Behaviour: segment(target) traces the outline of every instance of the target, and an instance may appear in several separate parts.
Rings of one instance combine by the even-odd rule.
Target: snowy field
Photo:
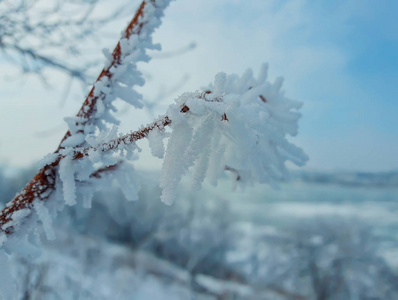
[[[389,184],[383,186],[367,181],[365,185],[351,183],[320,183],[299,174],[292,182],[280,184],[278,189],[258,185],[241,190],[238,186],[231,192],[231,181],[224,178],[217,187],[206,186],[203,191],[195,193],[183,188],[175,204],[166,206],[160,202],[156,180],[157,174],[146,172],[144,177],[138,202],[127,202],[118,190],[109,190],[96,196],[92,209],[84,209],[81,204],[64,211],[55,224],[56,241],[47,241],[44,237],[40,257],[35,263],[27,257],[16,257],[14,262],[18,273],[23,279],[18,287],[20,300],[29,291],[29,299],[315,299],[323,293],[330,299],[366,299],[365,294],[377,299],[395,299],[398,288],[395,280],[398,267],[397,227],[398,193],[395,174]],[[1,187],[6,195],[10,195],[11,182],[17,182],[17,178],[3,177]],[[181,186],[189,186],[187,178]]]

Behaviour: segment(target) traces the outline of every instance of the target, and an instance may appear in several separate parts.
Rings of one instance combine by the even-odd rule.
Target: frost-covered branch
[[[159,46],[152,43],[151,33],[160,25],[160,19],[163,15],[163,11],[168,5],[171,0],[144,0],[141,4],[134,17],[123,34],[112,54],[107,54],[107,64],[101,73],[76,117],[68,119],[69,129],[55,153],[46,160],[44,166],[13,200],[9,202],[0,215],[0,245],[5,240],[6,235],[15,231],[31,213],[33,208],[37,208],[37,214],[44,224],[50,224],[51,219],[47,208],[39,203],[48,198],[56,189],[56,183],[62,180],[63,186],[58,187],[64,189],[66,203],[72,206],[75,202],[75,175],[77,171],[72,164],[74,157],[70,156],[78,147],[90,145],[85,141],[101,139],[101,133],[108,130],[107,124],[118,124],[117,120],[109,113],[116,110],[112,103],[117,98],[122,99],[137,107],[141,107],[140,101],[141,95],[131,89],[135,85],[143,85],[144,81],[141,73],[137,71],[136,63],[140,61],[149,61],[150,57],[146,55],[146,49],[159,49]],[[84,175],[80,174],[80,180],[88,179],[99,171],[93,167],[92,163]],[[132,136],[129,140],[145,137],[147,133],[144,127],[141,131]],[[116,165],[116,160],[104,165]],[[47,230],[47,236],[52,237],[51,230]],[[99,131],[99,137],[95,135]]]
[[[119,125],[119,123],[110,112],[116,110],[112,103],[117,97],[138,108],[142,108],[141,95],[132,89],[136,85],[143,85],[145,81],[136,66],[137,62],[144,61],[149,61],[150,57],[145,53],[146,49],[160,49],[160,46],[153,44],[151,36],[153,31],[160,25],[160,18],[163,14],[163,10],[171,0],[161,1],[147,0],[142,2],[134,17],[127,27],[118,43],[112,53],[104,52],[107,60],[106,65],[100,74],[75,118],[68,119],[69,129],[56,152],[66,147],[74,147],[83,144],[86,136],[94,134],[97,129],[102,130],[106,127],[106,123]]]
[[[152,123],[138,130],[111,140],[100,144],[95,147],[89,147],[81,149],[82,150],[78,149],[73,152],[73,159],[79,159],[84,157],[88,157],[94,153],[92,152],[98,152],[102,153],[124,149],[124,147],[132,144],[142,139],[147,138],[150,133],[156,130],[162,131],[167,126],[171,123],[170,119],[166,116],[160,118]]]
[[[36,199],[43,200],[48,199],[55,189],[55,184],[60,161],[65,158],[65,155],[55,154],[48,157],[53,161],[45,165],[39,172],[23,189],[7,206],[2,212],[0,219],[0,233],[11,233],[13,228],[16,224],[17,218],[22,219],[29,214],[29,211],[23,209],[32,209],[32,204]],[[119,138],[106,143],[101,144],[96,147],[89,147],[73,151],[73,159],[76,160],[93,155],[93,152],[106,152],[114,150],[120,150],[122,145],[127,146],[141,139],[146,138],[151,131],[155,129],[162,129],[170,124],[170,121],[166,116],[141,129],[125,135]],[[91,178],[101,178],[101,173],[112,171],[116,169],[116,164],[94,171],[88,176]]]

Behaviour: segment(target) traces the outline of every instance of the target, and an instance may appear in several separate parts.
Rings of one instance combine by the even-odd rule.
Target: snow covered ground
[[[257,186],[231,191],[231,180],[221,180],[218,187],[206,186],[202,192],[192,193],[183,180],[178,199],[172,207],[160,203],[160,192],[156,185],[157,174],[143,172],[142,176],[144,183],[137,202],[127,202],[120,191],[103,192],[95,197],[92,209],[86,209],[79,205],[63,212],[55,225],[56,241],[47,241],[44,237],[41,257],[36,262],[27,257],[14,257],[19,278],[17,299],[142,299],[313,299],[316,288],[311,282],[315,277],[308,267],[313,263],[320,275],[318,285],[325,291],[331,288],[329,282],[341,280],[345,289],[333,287],[337,295],[353,299],[358,290],[374,295],[374,299],[393,299],[397,294],[398,241],[397,236],[398,188],[392,184],[386,186],[330,183],[323,184],[297,179],[289,183],[281,183],[279,189]],[[3,195],[9,195],[10,179],[2,177]],[[337,261],[344,261],[342,269],[336,268]]]

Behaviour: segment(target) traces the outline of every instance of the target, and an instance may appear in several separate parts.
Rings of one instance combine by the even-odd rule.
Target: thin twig
[[[116,150],[122,145],[129,145],[139,140],[147,137],[149,133],[155,129],[162,129],[167,126],[171,124],[171,121],[167,115],[141,129],[122,136],[118,138],[105,143],[101,144],[96,147],[87,147],[80,150],[76,150],[74,153],[74,159],[80,159],[89,156],[90,152],[93,151],[107,152]]]

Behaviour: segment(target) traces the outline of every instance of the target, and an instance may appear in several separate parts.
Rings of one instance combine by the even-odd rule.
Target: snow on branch
[[[46,208],[41,205],[35,205],[36,201],[44,201],[61,188],[63,189],[66,202],[72,206],[75,202],[75,179],[81,181],[88,180],[98,174],[98,170],[93,167],[93,162],[84,161],[79,164],[75,164],[73,154],[78,147],[89,147],[91,141],[97,141],[104,137],[109,137],[109,125],[118,124],[118,120],[114,118],[110,111],[117,111],[112,102],[116,99],[121,99],[138,108],[142,107],[140,100],[142,96],[132,89],[135,85],[144,85],[144,80],[141,74],[137,69],[137,62],[142,61],[146,62],[151,59],[146,53],[146,49],[160,49],[159,45],[153,44],[151,34],[160,25],[164,10],[172,0],[144,0],[141,4],[134,17],[127,27],[112,54],[104,53],[107,60],[105,66],[78,113],[76,117],[66,119],[69,128],[55,153],[48,156],[43,162],[44,166],[28,184],[5,207],[0,216],[0,246],[6,239],[6,235],[16,231],[16,230],[32,212],[33,206],[37,211],[37,216],[43,223],[48,221]],[[108,166],[118,164],[118,159],[109,157],[100,158],[104,164],[100,169],[105,170]],[[135,138],[141,138],[148,134],[144,132]],[[121,177],[121,180],[128,183],[125,179]],[[47,236],[53,236],[50,232]]]
[[[142,86],[145,82],[142,75],[137,69],[137,63],[141,61],[147,62],[151,59],[146,53],[146,49],[153,49],[160,50],[160,45],[152,43],[152,33],[161,23],[160,19],[163,15],[163,11],[168,5],[171,0],[145,0],[141,4],[134,17],[127,27],[118,43],[112,53],[103,50],[106,60],[105,66],[96,81],[78,113],[76,117],[67,119],[69,129],[62,141],[57,151],[67,147],[72,147],[84,144],[84,138],[88,135],[94,135],[97,129],[102,130],[106,129],[106,124],[112,124],[119,125],[118,120],[110,113],[116,111],[113,101],[118,98],[123,100],[137,108],[142,108],[141,100],[142,96],[132,89],[135,85]]]

